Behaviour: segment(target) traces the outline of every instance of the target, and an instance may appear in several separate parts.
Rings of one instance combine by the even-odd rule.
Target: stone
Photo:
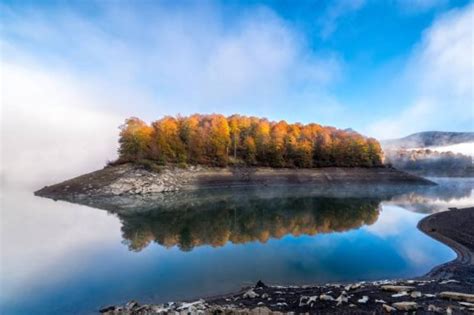
[[[443,311],[443,308],[435,306],[436,305],[431,304],[429,305],[427,310],[431,312],[440,313],[444,312]]]
[[[132,301],[128,302],[125,306],[125,307],[127,310],[131,310],[139,306],[138,304],[139,303],[135,301]]]
[[[330,295],[325,294],[321,294],[319,297],[320,300],[323,301],[334,301],[334,298]]]
[[[439,296],[442,298],[452,300],[470,302],[474,302],[474,294],[470,294],[457,292],[452,292],[447,291],[439,293]]]
[[[255,286],[256,290],[258,288],[267,288],[267,284],[266,286],[260,279],[256,284]]]
[[[257,294],[253,289],[251,289],[249,290],[243,294],[243,298],[255,298],[259,296],[258,292]]]
[[[422,293],[419,291],[414,291],[409,295],[413,298],[418,298],[422,296]]]
[[[343,293],[336,299],[337,305],[341,305],[342,303],[346,303],[348,302],[348,298],[345,294],[343,290]]]
[[[358,303],[364,303],[362,304],[368,303],[366,302],[370,299],[369,298],[368,296],[363,296],[362,298],[358,300]]]
[[[415,289],[415,287],[411,286],[406,286],[388,285],[384,285],[380,287],[385,291],[398,292],[409,292]]]
[[[386,304],[383,304],[382,306],[385,312],[389,313],[392,312],[396,311],[396,309],[395,308],[390,306]]]
[[[107,306],[105,307],[104,307],[100,309],[99,310],[100,313],[104,313],[113,312],[115,310],[115,306]]]
[[[400,297],[407,296],[408,294],[407,292],[403,291],[404,292],[397,293],[392,295],[392,297],[398,298]]]
[[[413,311],[417,309],[418,308],[418,304],[415,302],[397,302],[392,304],[392,307],[394,307],[398,310],[403,311]]]
[[[467,307],[474,307],[474,303],[464,302],[459,302],[459,304]]]

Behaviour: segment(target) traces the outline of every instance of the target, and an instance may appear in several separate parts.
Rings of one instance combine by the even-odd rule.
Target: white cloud
[[[449,130],[473,129],[474,113],[474,45],[473,35],[474,4],[461,9],[451,11],[437,19],[429,29],[427,29],[420,44],[416,47],[401,79],[408,82],[407,86],[411,87],[412,92],[408,87],[406,93],[413,93],[412,104],[405,108],[398,116],[376,122],[368,128],[368,133],[383,138],[398,137],[419,131],[438,129],[442,126],[449,126]]]

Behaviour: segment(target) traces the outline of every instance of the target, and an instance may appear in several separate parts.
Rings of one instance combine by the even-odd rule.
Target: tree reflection
[[[264,243],[271,238],[280,238],[289,234],[294,236],[345,231],[374,223],[378,219],[380,199],[341,198],[304,197],[269,198],[253,198],[229,199],[205,204],[201,203],[195,207],[178,208],[166,211],[149,211],[145,214],[130,215],[126,216],[122,214],[118,215],[122,223],[122,234],[125,242],[131,251],[139,251],[148,246],[152,241],[166,247],[178,246],[182,251],[189,251],[198,246],[207,245],[215,247],[223,246],[229,242],[239,244],[256,241]]]

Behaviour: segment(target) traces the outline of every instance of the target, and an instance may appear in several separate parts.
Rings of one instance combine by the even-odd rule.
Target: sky
[[[430,130],[453,131],[474,131],[474,4],[468,1],[429,0],[239,1],[48,1],[18,1],[0,0],[1,172],[2,181],[20,180],[28,172],[34,177],[56,180],[101,166],[116,155],[118,127],[128,116],[138,116],[149,123],[165,115],[211,113],[252,115],[303,123],[315,122],[340,128],[351,128],[378,139],[397,138],[416,132]]]

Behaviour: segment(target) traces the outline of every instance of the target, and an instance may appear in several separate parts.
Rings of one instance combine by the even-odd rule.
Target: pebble
[[[410,296],[413,298],[418,298],[422,296],[422,293],[418,291],[413,291]]]
[[[358,303],[367,303],[369,299],[369,297],[367,296],[363,296],[362,298],[358,300]]]

